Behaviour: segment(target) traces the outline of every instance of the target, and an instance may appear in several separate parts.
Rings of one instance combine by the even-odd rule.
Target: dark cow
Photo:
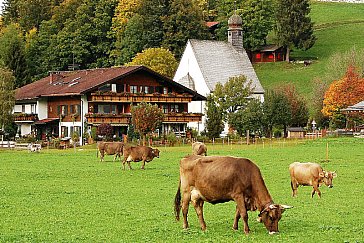
[[[205,144],[201,142],[194,142],[192,145],[192,151],[193,155],[203,155],[207,156],[207,148]]]
[[[306,185],[314,186],[311,195],[312,198],[317,191],[318,196],[321,197],[321,193],[318,187],[324,182],[329,188],[333,187],[332,180],[337,176],[336,172],[332,172],[324,171],[320,165],[316,163],[309,163],[311,162],[305,163],[295,162],[290,164],[289,168],[291,180],[292,195],[293,197],[297,195],[297,189],[299,185],[308,186]]]
[[[123,155],[123,151],[124,143],[122,142],[99,142],[97,147],[98,149],[98,153],[100,153],[100,160],[101,162],[104,161],[104,157],[105,153],[108,155],[114,155],[114,157],[113,161],[115,161],[117,157],[119,157],[121,162],[121,155]]]
[[[278,232],[278,222],[281,218],[283,211],[291,206],[274,204],[272,199],[267,189],[259,169],[255,164],[248,159],[224,156],[201,156],[192,155],[184,157],[180,162],[180,179],[178,188],[175,199],[175,216],[178,221],[181,207],[184,219],[183,228],[188,228],[188,223],[187,218],[189,203],[191,200],[197,214],[202,230],[206,230],[206,226],[203,215],[203,206],[205,201],[214,204],[235,201],[236,205],[235,219],[233,225],[234,230],[238,230],[238,222],[241,217],[242,219],[245,234],[249,234],[248,217],[247,211],[252,211],[259,210],[259,221],[263,222],[270,234]]]
[[[125,146],[123,150],[124,155],[123,166],[124,171],[125,169],[125,162],[127,162],[130,170],[131,168],[132,170],[130,163],[132,161],[137,162],[142,161],[142,164],[141,169],[144,169],[145,165],[145,162],[149,162],[153,160],[154,156],[155,157],[159,158],[159,153],[161,152],[157,149],[154,149],[150,147],[144,146]]]

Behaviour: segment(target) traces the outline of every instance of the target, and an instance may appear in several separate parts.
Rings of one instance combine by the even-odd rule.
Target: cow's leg
[[[183,228],[186,229],[189,227],[187,218],[189,206],[190,198],[191,200],[191,195],[189,191],[184,190],[182,200],[182,206],[183,222]]]
[[[203,213],[203,208],[204,202],[201,198],[199,193],[197,190],[193,190],[191,193],[191,200],[195,209],[197,215],[199,219],[200,225],[202,230],[205,231],[206,229],[206,224],[204,220]]]
[[[104,160],[104,151],[101,152],[100,150],[100,162],[103,162]]]
[[[234,230],[238,230],[238,222],[240,218],[241,218],[240,213],[238,209],[238,207],[236,207],[236,211],[234,220],[233,227]]]
[[[313,185],[313,189],[311,195],[312,199],[315,193],[316,191],[318,195],[321,199],[321,193],[319,189],[317,188],[319,187],[318,183],[314,182]]]
[[[298,184],[293,180],[291,180],[292,195],[293,197],[297,196],[297,192]]]
[[[242,219],[244,226],[244,232],[245,234],[249,234],[250,230],[248,224],[248,216],[244,201],[244,197],[245,196],[241,195],[235,198],[234,199],[235,203],[236,201],[237,207],[237,211],[239,211],[241,219]]]
[[[142,159],[142,164],[141,169],[143,169],[144,170],[146,158],[144,156]]]

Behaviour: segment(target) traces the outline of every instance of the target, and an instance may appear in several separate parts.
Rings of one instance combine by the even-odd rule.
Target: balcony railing
[[[126,103],[137,102],[151,102],[155,103],[162,102],[185,103],[188,103],[192,101],[193,96],[189,94],[178,94],[174,93],[166,94],[161,94],[157,93],[151,94],[137,93],[139,94],[129,93],[123,93],[109,92],[104,93],[91,93],[91,102],[122,102]]]
[[[122,124],[126,125],[130,123],[131,115],[132,114],[115,114],[93,113],[89,113],[85,115],[85,116],[89,124],[99,124],[103,123],[118,124]],[[194,122],[198,122],[202,120],[202,114],[200,113],[188,113],[185,112],[181,113],[166,113],[163,122],[166,123],[181,123]]]
[[[38,120],[38,115],[36,114],[19,113],[14,113],[13,116],[14,114],[14,121],[17,122],[33,122]]]

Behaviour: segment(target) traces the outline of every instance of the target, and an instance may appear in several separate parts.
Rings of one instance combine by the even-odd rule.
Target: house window
[[[271,59],[275,58],[274,57],[273,54],[269,54],[268,58]]]
[[[177,104],[172,104],[171,107],[171,112],[175,112],[178,113],[179,111],[179,105]]]
[[[61,105],[60,108],[60,113],[59,114],[66,116],[68,113],[68,106],[66,105]]]
[[[80,105],[76,104],[75,105],[71,105],[70,108],[70,113],[73,114],[80,114]]]
[[[147,86],[144,87],[144,92],[145,94],[149,94],[149,87]]]
[[[36,113],[36,104],[31,104],[31,113],[34,114]]]
[[[169,112],[168,107],[168,105],[163,105],[162,107],[163,113],[168,113]]]
[[[61,137],[68,137],[68,127],[64,126],[61,126]]]
[[[138,93],[138,89],[136,88],[139,88],[135,85],[131,85],[130,88],[130,92],[133,93]]]
[[[22,105],[22,113],[25,113],[25,105]]]
[[[108,114],[113,113],[111,114],[116,114],[116,105],[98,105],[98,113],[104,114]]]
[[[111,91],[111,84],[106,84],[104,85],[100,87],[99,86],[99,91]]]

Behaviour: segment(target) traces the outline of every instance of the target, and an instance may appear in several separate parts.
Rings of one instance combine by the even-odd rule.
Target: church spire
[[[231,43],[234,48],[239,52],[243,52],[243,38],[242,23],[242,19],[234,10],[234,14],[229,18],[228,23],[228,42]]]

